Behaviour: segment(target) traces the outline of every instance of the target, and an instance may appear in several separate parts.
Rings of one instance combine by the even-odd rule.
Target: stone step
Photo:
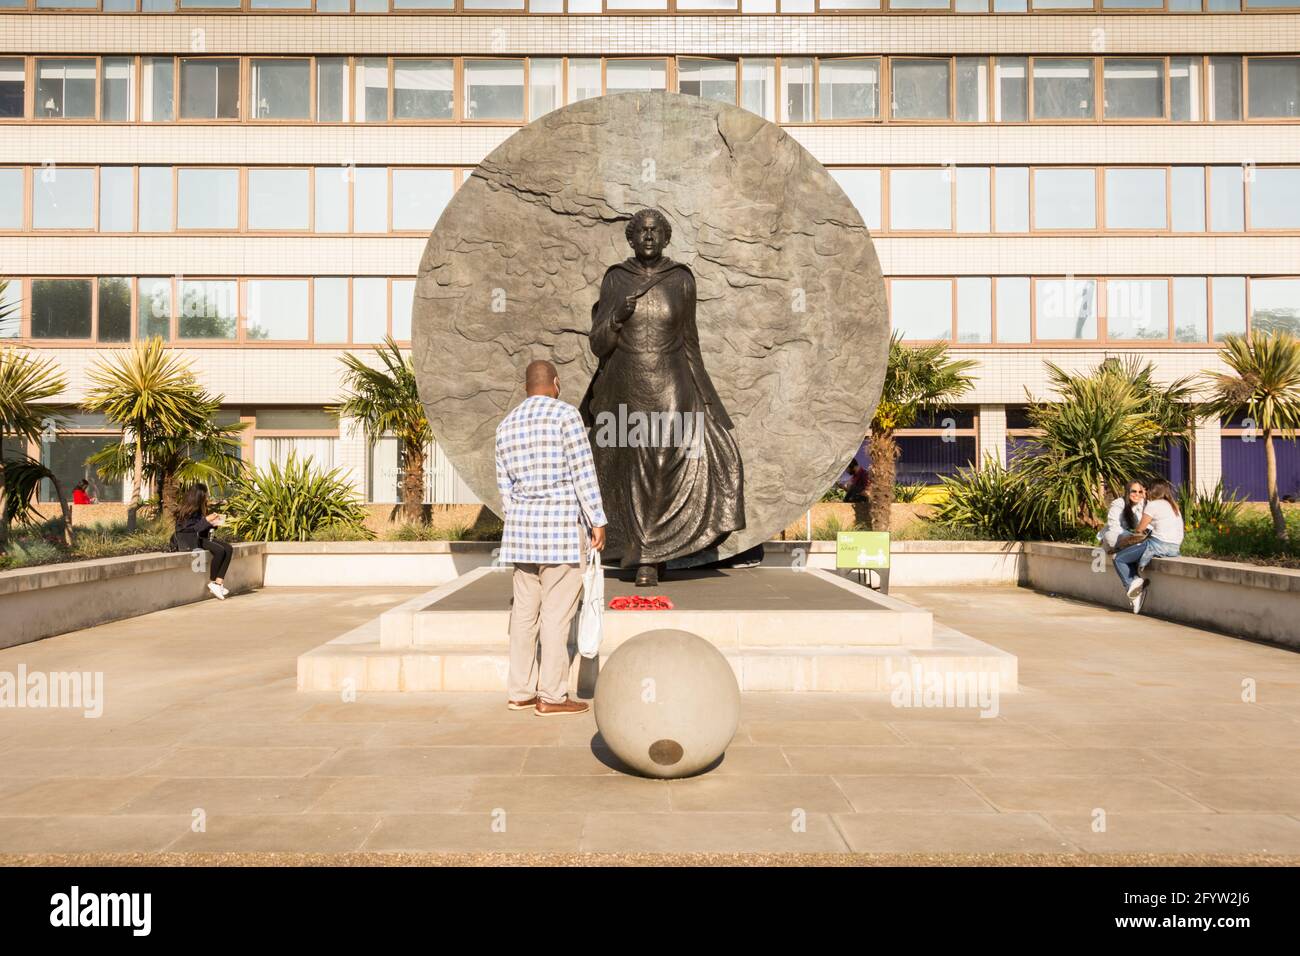
[[[974,694],[977,681],[992,682],[999,693],[1014,692],[1018,685],[1017,657],[939,624],[934,629],[933,646],[920,648],[873,646],[776,646],[756,648],[720,648],[731,664],[742,691],[821,692],[860,693],[894,692],[920,685],[960,684]],[[377,622],[372,622],[332,642],[305,653],[298,659],[298,689],[304,691],[340,691],[348,687],[357,692],[482,691],[505,693],[508,668],[508,646],[502,642],[387,648],[379,644]],[[588,697],[593,687],[599,664],[574,655],[570,676],[570,691]]]

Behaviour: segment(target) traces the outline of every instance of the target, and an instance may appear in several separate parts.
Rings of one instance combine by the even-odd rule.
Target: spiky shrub
[[[1060,537],[1063,530],[1060,523],[1051,514],[1051,510],[1041,507],[1030,483],[1020,469],[1006,467],[989,454],[979,468],[960,468],[955,476],[941,476],[941,485],[944,495],[931,518],[934,523],[953,529],[964,529],[993,540],[1028,540]]]
[[[1242,509],[1242,501],[1234,494],[1226,493],[1221,478],[1212,490],[1207,492],[1194,489],[1184,482],[1178,492],[1180,508],[1186,526],[1189,531],[1198,528],[1214,528],[1225,532],[1239,519]]]
[[[0,451],[8,440],[17,439],[23,445],[40,440],[48,422],[61,423],[65,417],[53,411],[45,402],[60,394],[66,387],[66,379],[52,360],[35,357],[18,348],[0,346]],[[36,493],[42,480],[50,480],[62,508],[64,544],[72,545],[71,511],[61,486],[53,472],[23,451],[0,457],[0,553],[5,550],[11,523],[29,524],[43,517],[35,505]],[[4,295],[4,283],[0,281],[0,302]]]
[[[901,503],[916,503],[924,496],[928,487],[923,481],[914,483],[896,483],[894,487],[894,501]]]
[[[305,541],[326,530],[353,532],[368,538],[372,536],[363,528],[367,513],[353,487],[344,480],[341,468],[326,472],[316,467],[311,458],[300,460],[292,453],[282,466],[273,462],[264,470],[252,470],[239,477],[227,502],[226,511],[229,531],[243,540],[282,541]]]

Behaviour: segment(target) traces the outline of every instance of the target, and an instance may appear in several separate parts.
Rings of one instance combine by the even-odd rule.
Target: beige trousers
[[[508,684],[509,698],[514,701],[527,701],[536,696],[547,703],[561,703],[567,698],[570,660],[567,647],[571,623],[580,602],[583,575],[581,565],[544,565],[524,563],[515,565],[513,576],[513,599],[510,618],[510,658]],[[537,648],[540,638],[541,649],[539,669]]]

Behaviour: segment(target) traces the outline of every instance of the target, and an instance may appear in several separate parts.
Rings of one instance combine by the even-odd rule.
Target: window
[[[394,61],[393,115],[398,119],[453,119],[453,85],[454,77],[453,62],[448,59],[426,60],[400,59]]]
[[[38,229],[91,229],[94,225],[94,190],[95,170],[52,166],[33,172],[33,228]]]
[[[233,169],[182,168],[178,172],[178,225],[179,229],[237,230],[239,218],[238,202],[239,186],[239,170]]]
[[[876,169],[831,169],[831,175],[837,181],[859,213],[868,229],[879,229],[881,225],[881,171]]]
[[[996,207],[995,231],[1001,233],[1027,233],[1029,229],[1029,170],[1025,167],[995,167],[995,187]]]
[[[57,476],[64,494],[70,496],[72,488],[84,478],[90,482],[90,495],[100,502],[122,502],[125,481],[109,481],[100,477],[96,468],[85,463],[88,458],[120,440],[120,436],[100,435],[96,436],[59,434],[55,440],[41,443],[41,462]],[[42,502],[53,502],[55,498],[52,483],[45,479],[41,484],[40,498]]]
[[[1248,57],[1249,81],[1249,115],[1253,118],[1291,118],[1300,117],[1300,57]]]
[[[310,59],[265,59],[253,58],[250,63],[251,101],[253,118],[278,120],[295,119],[308,119],[310,115],[310,83],[311,63]]]
[[[915,340],[950,340],[952,336],[953,296],[953,282],[949,279],[893,279],[890,283],[890,307],[892,327],[896,332],[901,332],[904,339]]]
[[[1034,206],[1034,229],[1081,229],[1090,230],[1096,228],[1096,172],[1092,169],[1039,168],[1033,171]]]
[[[1169,338],[1168,279],[1108,279],[1106,283],[1108,338],[1112,340],[1163,340]]]
[[[316,61],[317,80],[316,99],[316,117],[318,122],[341,122],[347,120],[347,85],[346,78],[347,66],[346,59],[342,57],[318,57]]]
[[[1208,323],[1206,281],[1205,277],[1174,277],[1173,284],[1174,306],[1173,310],[1174,328],[1174,340],[1180,342],[1202,343],[1207,341]]]
[[[239,119],[239,63],[238,59],[182,58],[180,62],[181,108],[180,115],[182,119]]]
[[[1294,336],[1300,334],[1300,279],[1270,279],[1250,279],[1251,329],[1269,332],[1287,332]]]
[[[96,64],[94,59],[37,59],[36,64],[37,79],[35,112],[36,118],[81,119],[91,119],[95,118]]]
[[[381,342],[388,333],[387,280],[380,278],[357,278],[352,281],[353,294],[352,301],[353,342],[360,344]]]
[[[666,90],[666,61],[662,59],[631,60],[623,59],[615,59],[606,61],[606,93],[611,94],[622,92]]]
[[[1111,229],[1130,229],[1163,230],[1168,227],[1166,203],[1166,169],[1107,168],[1104,173],[1105,206],[1106,228]]]
[[[113,167],[105,166],[100,169],[99,198],[99,232],[132,232],[134,227],[133,214],[134,183],[133,169],[129,167]]]
[[[22,305],[22,283],[18,280],[10,280],[5,288],[0,291],[0,339],[9,338],[16,338],[20,335],[23,310]]]
[[[92,305],[92,283],[90,279],[33,279],[31,283],[31,336],[36,339],[89,339],[91,335]]]
[[[25,89],[25,66],[23,58],[0,58],[0,118],[20,118],[24,117]]]
[[[957,341],[964,343],[990,343],[992,339],[992,311],[991,292],[992,280],[987,277],[964,277],[956,279],[957,299]]]
[[[946,59],[917,59],[895,58],[892,62],[891,84],[893,117],[899,119],[946,119],[950,117],[950,76],[951,62]]]
[[[737,63],[724,60],[688,58],[684,57],[678,60],[679,91],[684,94],[698,96],[706,99],[733,104],[737,103]]]
[[[353,172],[353,231],[360,233],[385,233],[389,232],[388,203],[388,170],[383,167],[358,167]]]
[[[1252,229],[1289,229],[1300,228],[1300,168],[1290,167],[1286,168],[1256,168],[1249,187],[1250,205],[1250,224]]]
[[[388,60],[381,58],[364,58],[357,61],[355,72],[356,93],[355,118],[358,122],[385,122],[389,119],[388,96]]]
[[[948,169],[893,169],[889,173],[890,203],[890,229],[894,231],[907,230],[952,230],[952,195],[951,176]]]
[[[1171,206],[1172,228],[1174,232],[1205,232],[1205,187],[1204,168],[1199,166],[1173,166],[1171,184]]]
[[[173,171],[171,167],[139,167],[139,232],[168,232],[173,230]]]
[[[238,284],[232,280],[186,280],[179,281],[180,308],[178,320],[178,337],[182,339],[224,339],[231,340],[235,339],[238,310]]]
[[[1210,215],[1210,230],[1214,232],[1239,232],[1244,230],[1243,171],[1242,166],[1209,166],[1211,211]]]
[[[346,233],[349,229],[349,184],[352,177],[352,168],[347,166],[333,167],[317,167],[314,172],[315,211],[314,220],[314,230],[318,233]]]
[[[529,121],[535,120],[563,105],[563,61],[558,58],[533,58],[529,64]]]
[[[1035,119],[1085,119],[1094,117],[1094,92],[1093,61],[1089,59],[1048,59],[1036,58],[1033,63],[1033,113]]]
[[[103,61],[103,73],[101,113],[101,119],[107,121],[129,121],[134,119],[134,66],[133,59],[128,57],[106,57]]]
[[[338,277],[320,277],[313,279],[313,340],[318,343],[346,343],[348,339],[348,279]]]
[[[139,278],[137,285],[138,296],[137,303],[137,333],[141,340],[160,336],[165,341],[170,339],[170,328],[172,309],[172,287],[170,278]]]
[[[990,233],[990,171],[988,167],[961,167],[956,170],[956,197],[957,209],[956,230],[960,233]]]
[[[781,64],[781,123],[805,123],[813,121],[813,60],[806,58],[783,58]]]
[[[988,77],[988,60],[983,57],[958,57],[956,61],[956,120],[964,122],[986,122],[988,118],[989,84]]]
[[[273,169],[253,168],[248,171],[248,229],[253,230],[281,230],[304,231],[309,228],[309,172],[305,169]]]
[[[1164,118],[1164,63],[1162,59],[1109,58],[1104,59],[1103,73],[1104,115],[1106,119]]]
[[[995,286],[996,304],[997,339],[998,343],[1029,343],[1031,335],[1030,278],[1025,277],[997,277]]]
[[[774,59],[758,58],[744,58],[741,65],[741,106],[750,111],[772,122],[776,122],[776,65]]]
[[[415,280],[411,279],[394,279],[391,284],[392,316],[392,335],[395,340],[402,341],[409,341],[411,337],[412,318]]]
[[[444,169],[395,169],[392,174],[393,204],[393,231],[431,232],[446,205],[454,193],[453,171]]]
[[[465,104],[465,118],[469,120],[522,120],[524,116],[524,65],[522,60],[496,59],[466,59],[464,66]]]
[[[170,57],[144,57],[141,62],[142,70],[142,119],[147,122],[171,122],[174,118],[174,96],[175,66],[174,59]]]
[[[25,203],[24,188],[24,171],[20,168],[0,168],[0,230],[22,230]]]
[[[568,101],[571,104],[588,98],[599,97],[602,93],[601,64],[598,58],[568,58]]]
[[[1209,98],[1207,119],[1211,121],[1223,121],[1240,120],[1242,116],[1242,62],[1240,57],[1209,57],[1208,73]]]
[[[826,120],[866,119],[879,117],[880,60],[873,58],[824,59],[819,62],[819,82],[818,101],[819,119]]]
[[[1222,341],[1226,336],[1234,334],[1241,335],[1246,332],[1246,286],[1244,277],[1236,276],[1216,276],[1211,279],[1212,289],[1212,314],[1215,341]]]
[[[248,300],[246,337],[250,340],[306,341],[308,337],[308,284],[306,279],[284,280],[254,279],[246,282]]]
[[[1169,62],[1171,107],[1170,118],[1174,121],[1199,121],[1201,117],[1200,105],[1201,101],[1201,59],[1197,57],[1171,57]]]
[[[1035,279],[1035,323],[1037,340],[1095,340],[1097,336],[1096,280],[1062,279]]]
[[[1028,117],[1028,74],[1027,57],[1000,57],[996,59],[995,72],[994,120],[998,122],[1024,122]]]
[[[131,279],[124,277],[99,277],[97,295],[98,306],[97,311],[98,320],[97,341],[104,343],[121,343],[130,341],[131,325]]]

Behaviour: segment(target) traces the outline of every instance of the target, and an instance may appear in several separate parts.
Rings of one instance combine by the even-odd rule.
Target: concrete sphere
[[[706,768],[720,757],[734,736],[739,723],[740,691],[733,672],[724,655],[708,641],[684,630],[662,629],[639,634],[619,646],[600,667],[594,698],[594,716],[601,735],[613,753],[631,768],[650,777],[673,778],[688,776]]]

